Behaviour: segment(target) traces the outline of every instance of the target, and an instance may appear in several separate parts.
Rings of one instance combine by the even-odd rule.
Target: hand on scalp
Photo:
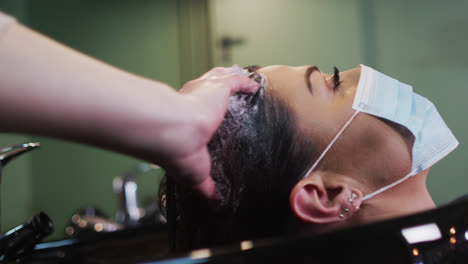
[[[186,155],[176,160],[172,172],[178,182],[192,188],[203,197],[210,200],[218,200],[218,196],[214,182],[210,175],[211,165],[211,160],[208,150],[207,145],[211,138],[222,122],[227,110],[229,99],[231,95],[238,92],[247,93],[255,93],[258,89],[258,84],[249,78],[239,66],[236,65],[230,68],[214,68],[197,79],[187,82],[179,92],[187,99],[186,103],[191,111],[188,114],[196,121],[195,124],[200,127],[199,133],[195,138],[185,139],[181,139],[181,141],[191,141],[190,144],[184,145]]]

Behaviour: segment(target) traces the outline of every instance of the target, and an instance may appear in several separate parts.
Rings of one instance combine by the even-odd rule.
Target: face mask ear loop
[[[397,185],[406,180],[417,173],[419,171],[415,170],[414,170],[409,173],[409,174],[402,178],[376,191],[363,197],[362,201],[368,200],[369,199],[391,188]]]
[[[307,177],[315,168],[323,158],[325,155],[336,141],[341,135],[344,131],[350,124],[360,111],[361,110],[356,110],[355,112],[345,124],[333,139],[328,145],[322,153],[314,163],[304,176],[303,178]]]

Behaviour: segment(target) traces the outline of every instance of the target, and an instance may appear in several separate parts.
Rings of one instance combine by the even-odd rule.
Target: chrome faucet
[[[138,191],[138,184],[137,182],[140,175],[158,167],[154,165],[149,164],[145,163],[141,163],[135,168],[126,173],[121,177],[114,178],[113,183],[113,187],[114,191],[117,196],[118,208],[115,219],[116,219],[116,222],[122,224],[126,226],[133,226],[138,224],[141,219],[145,216],[145,209],[140,207],[137,195]]]
[[[24,153],[35,149],[41,146],[39,142],[34,142],[36,143],[26,143],[20,144],[4,147],[0,149],[0,184],[2,181],[2,171],[3,169],[6,165],[8,163],[13,159]],[[2,214],[1,213],[1,206],[0,209],[0,231],[1,229],[1,218]],[[1,203],[1,190],[0,192],[0,205]]]
[[[114,192],[117,197],[117,212],[114,219],[109,218],[103,215],[97,208],[89,207],[72,215],[70,225],[66,227],[65,232],[68,236],[75,236],[84,235],[88,233],[111,232],[131,227],[149,224],[157,224],[166,223],[166,219],[160,211],[158,204],[158,200],[154,199],[149,205],[143,208],[140,204],[138,198],[138,179],[145,173],[155,169],[159,169],[158,166],[146,163],[141,163],[134,168],[120,176],[115,177],[112,182]]]

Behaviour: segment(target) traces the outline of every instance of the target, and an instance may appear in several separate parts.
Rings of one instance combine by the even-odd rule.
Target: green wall
[[[468,164],[466,160],[468,156],[467,144],[468,140],[468,124],[467,120],[468,106],[466,102],[468,98],[468,87],[466,80],[468,73],[468,54],[465,50],[468,46],[468,17],[465,12],[468,8],[468,1],[402,1],[389,1],[379,0],[374,4],[376,34],[375,35],[377,59],[377,65],[382,71],[398,78],[412,85],[416,91],[433,101],[446,122],[460,142],[460,146],[455,151],[433,167],[428,177],[428,188],[437,203],[442,204],[468,193]]]
[[[293,1],[281,0],[258,0],[254,1],[244,0],[231,1],[227,0],[215,0],[210,2],[210,7],[212,19],[214,58],[215,65],[227,65],[238,64],[242,66],[249,65],[258,65],[263,66],[275,64],[296,65],[318,65],[324,72],[331,71],[335,65],[340,69],[346,69],[354,67],[361,62],[363,57],[361,29],[361,22],[358,16],[360,11],[358,1],[354,0],[345,1],[337,0],[297,0]],[[222,35],[243,39],[243,44],[232,47],[232,60],[223,62],[220,41]]]

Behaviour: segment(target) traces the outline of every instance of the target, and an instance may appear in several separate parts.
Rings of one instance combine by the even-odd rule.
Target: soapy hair
[[[265,79],[251,68],[250,77],[259,82],[261,87],[255,94],[237,94],[231,97],[227,112],[223,122],[210,141],[208,146],[212,161],[211,174],[222,199],[218,206],[211,206],[183,186],[176,184],[177,247],[181,249],[205,247],[247,239],[253,239],[283,233],[288,229],[288,223],[293,214],[289,206],[289,193],[313,160],[316,154],[314,145],[305,138],[296,128],[294,116],[288,106],[270,89],[265,89]]]

